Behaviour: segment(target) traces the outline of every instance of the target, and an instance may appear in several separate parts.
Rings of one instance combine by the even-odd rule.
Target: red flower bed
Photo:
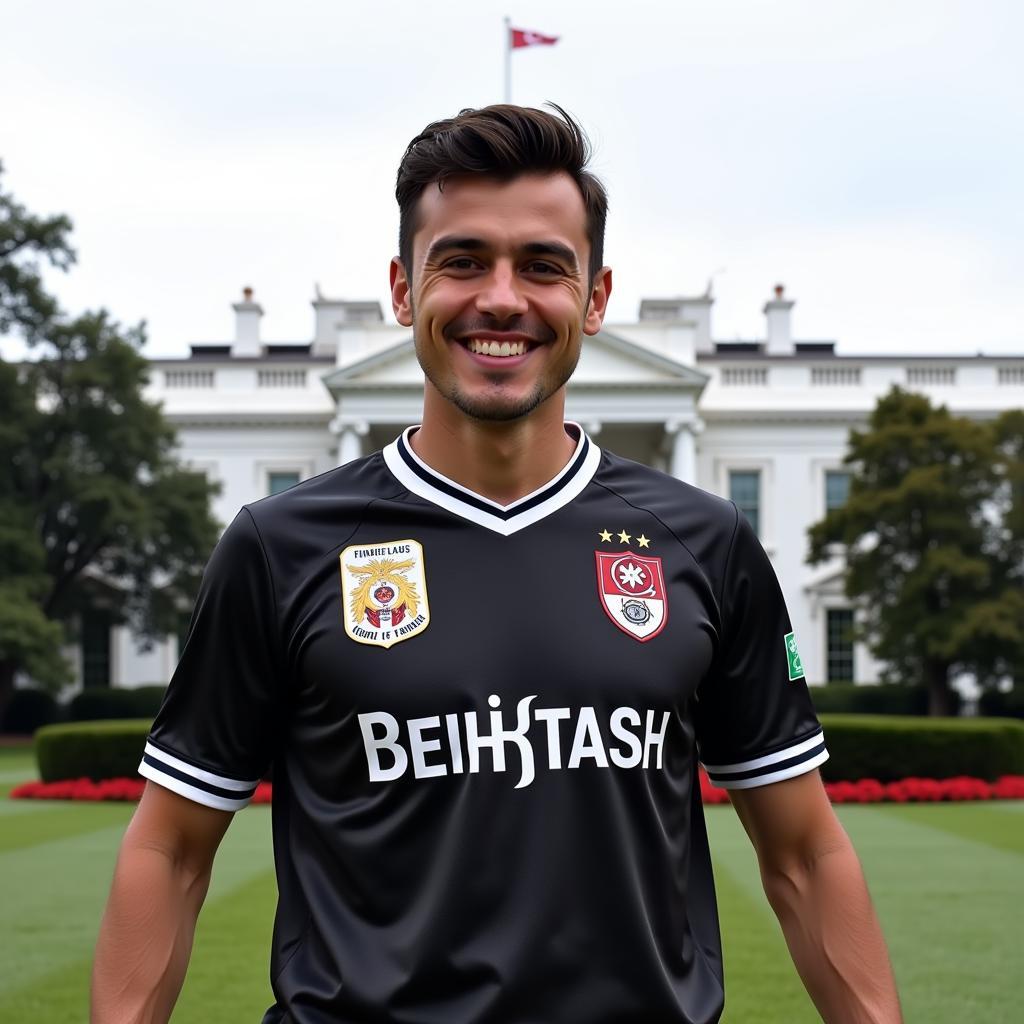
[[[1004,776],[993,783],[970,777],[959,777],[947,779],[909,778],[885,784],[873,779],[862,779],[855,782],[825,783],[825,789],[833,803],[930,802],[1001,799],[1024,799],[1024,776]],[[15,787],[10,794],[11,798],[92,801],[137,801],[141,796],[145,783],[143,779],[111,779],[95,782],[85,778],[48,783],[28,782]],[[726,790],[712,786],[705,773],[700,771],[700,785],[703,802],[707,804],[726,804],[729,798]],[[252,804],[270,804],[272,795],[272,785],[263,781],[257,787]]]
[[[146,781],[140,777],[108,779],[96,782],[86,778],[45,783],[38,781],[27,782],[12,789],[10,796],[16,799],[43,799],[89,801],[139,801]],[[259,783],[251,803],[266,804],[271,803],[271,783]]]
[[[896,803],[1007,799],[1024,799],[1024,776],[1003,776],[993,783],[971,777],[961,776],[947,779],[909,778],[884,784],[874,779],[862,779],[855,782],[846,781],[825,783],[825,790],[834,804],[891,802]],[[700,780],[703,801],[709,805],[728,802],[727,791],[712,786],[702,770]]]

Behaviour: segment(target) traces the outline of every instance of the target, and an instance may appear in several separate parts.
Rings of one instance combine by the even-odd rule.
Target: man
[[[595,1024],[717,1021],[723,1005],[722,963],[709,854],[696,781],[698,754],[714,780],[728,789],[759,856],[765,887],[807,988],[826,1021],[892,1023],[900,1018],[891,969],[855,854],[832,812],[815,769],[827,756],[805,683],[786,654],[790,623],[771,565],[736,506],[646,468],[601,452],[578,426],[563,424],[565,389],[584,340],[601,326],[613,280],[602,255],[606,197],[586,168],[587,140],[568,115],[497,105],[430,125],[407,149],[399,171],[400,255],[390,265],[394,312],[412,331],[426,380],[422,423],[376,454],[242,509],[211,558],[183,654],[140,766],[150,783],[124,841],[97,949],[93,996],[94,1022],[167,1020],[183,977],[217,842],[268,766],[274,764],[274,836],[279,892],[271,975],[276,1002],[263,1021]]]

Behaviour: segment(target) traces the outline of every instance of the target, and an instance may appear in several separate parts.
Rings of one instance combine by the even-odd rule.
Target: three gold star
[[[649,548],[650,544],[650,539],[643,534],[639,534],[636,538],[636,542],[640,548]],[[600,540],[604,543],[612,543],[613,533],[604,528],[599,533]],[[631,535],[623,529],[617,533],[618,540],[625,545],[631,542]]]

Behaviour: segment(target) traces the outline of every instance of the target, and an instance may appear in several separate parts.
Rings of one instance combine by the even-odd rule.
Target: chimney
[[[711,335],[711,307],[714,301],[710,293],[710,284],[708,290],[704,295],[697,297],[684,298],[681,303],[682,319],[695,323],[694,337],[695,352],[713,352],[713,346]]]
[[[784,286],[778,283],[774,289],[775,298],[765,303],[763,310],[766,316],[767,326],[767,338],[766,353],[771,354],[792,354],[794,350],[792,335],[790,314],[795,301],[784,298]]]
[[[234,341],[232,345],[232,355],[238,357],[254,357],[262,354],[260,339],[260,320],[263,314],[263,308],[253,300],[253,288],[246,286],[243,290],[242,302],[234,303],[232,307],[236,315]]]
[[[687,329],[687,341],[680,351],[675,351],[670,345],[670,354],[679,357],[688,352],[687,359],[692,359],[694,352],[713,352],[711,336],[711,310],[714,300],[710,294],[710,282],[707,291],[701,297],[643,298],[640,303],[639,320],[646,323],[658,322]]]
[[[312,303],[315,314],[315,332],[311,354],[335,356],[338,352],[340,337],[339,333],[342,328],[358,328],[364,325],[382,324],[384,320],[381,304],[376,300],[349,300],[328,298],[323,295],[318,285],[315,288],[315,297]]]

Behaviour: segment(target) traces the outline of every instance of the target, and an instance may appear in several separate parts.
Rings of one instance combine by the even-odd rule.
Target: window
[[[849,496],[851,474],[846,471],[825,471],[825,508],[826,512],[841,508],[846,504]]]
[[[89,609],[82,613],[80,643],[81,647],[83,688],[106,687],[111,686],[111,623],[110,616],[105,610]]]
[[[300,479],[300,475],[298,471],[272,471],[267,474],[268,486],[268,494],[276,494],[289,488],[296,485]]]
[[[730,470],[729,475],[729,484],[730,498],[747,518],[755,533],[760,537],[760,470]]]
[[[846,608],[827,609],[826,638],[827,660],[827,682],[854,682],[854,649],[853,632],[854,618],[852,609]]]

